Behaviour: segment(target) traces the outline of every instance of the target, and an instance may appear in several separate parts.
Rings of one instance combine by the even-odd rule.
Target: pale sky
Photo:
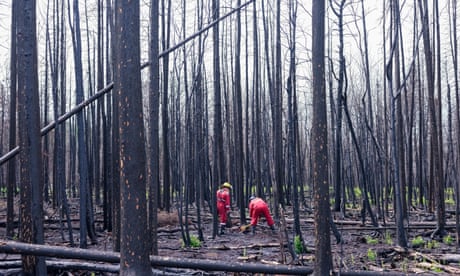
[[[5,65],[0,70],[0,80],[4,81],[7,76],[7,65],[9,64],[10,32],[11,18],[10,20],[11,0],[0,0],[0,63]],[[39,45],[42,45],[44,36],[43,32],[44,30],[44,23],[46,12],[46,3],[49,1],[43,0],[37,0],[37,18],[39,26],[37,29],[38,31],[38,39]],[[302,7],[299,7],[299,24],[298,28],[303,29],[307,32],[309,32],[310,20],[311,20],[304,9],[311,9],[311,0],[300,0]],[[303,47],[311,48],[311,42],[309,37],[305,38],[306,45],[302,46]],[[381,1],[367,0],[366,2],[373,4]],[[94,5],[95,1],[87,0],[88,5]],[[223,3],[227,1],[221,1],[221,5],[228,7],[229,4]],[[84,11],[81,7],[80,11],[82,19]],[[39,55],[43,55],[43,50],[39,50]],[[146,1],[141,1],[141,5],[145,5]],[[259,7],[260,7],[260,1],[256,0]],[[85,1],[80,0],[81,6]],[[252,5],[249,8],[252,14]],[[84,26],[82,22],[82,32],[84,28]],[[196,30],[191,30],[190,33],[192,33]],[[298,43],[302,43],[301,38]],[[148,8],[142,10],[145,12]],[[224,15],[222,11],[220,15]],[[374,10],[372,13],[376,13]],[[81,34],[85,36],[85,33]]]

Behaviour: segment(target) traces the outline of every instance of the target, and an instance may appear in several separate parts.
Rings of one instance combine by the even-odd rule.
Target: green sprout
[[[421,236],[416,236],[412,241],[411,243],[413,247],[419,247],[425,244],[425,242]]]
[[[296,235],[294,239],[294,244],[295,252],[298,254],[306,253],[307,251],[307,250],[304,246],[302,241],[299,235]]]
[[[372,245],[376,245],[378,242],[378,240],[374,238],[373,238],[370,236],[366,236],[366,243]]]
[[[377,257],[377,253],[373,250],[370,247],[367,252],[367,257],[369,261],[375,261]]]
[[[436,240],[432,240],[430,241],[426,244],[426,248],[431,249],[437,248],[438,246],[438,242]]]
[[[193,248],[197,248],[201,247],[201,242],[198,237],[194,236],[190,236],[190,247]],[[185,244],[183,240],[181,238],[181,244],[182,248],[185,248]]]
[[[385,241],[386,244],[389,245],[393,245],[393,241],[391,235],[392,234],[388,231],[386,231],[384,235]]]
[[[449,233],[448,235],[443,237],[443,242],[447,245],[452,245],[454,241],[454,239]]]

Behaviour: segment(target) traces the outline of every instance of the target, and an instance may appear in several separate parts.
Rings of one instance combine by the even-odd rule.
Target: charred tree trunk
[[[144,127],[142,104],[142,97],[140,63],[140,21],[139,16],[140,12],[139,1],[120,0],[116,16],[117,56],[116,71],[114,85],[115,93],[119,95],[119,114],[120,128],[118,129],[120,137],[120,181],[121,207],[120,218],[121,226],[120,261],[120,275],[153,275],[149,264],[150,236],[147,225],[146,174],[146,163]]]
[[[38,62],[36,32],[36,2],[20,0],[17,4],[17,27],[16,31],[17,51],[17,74],[18,92],[19,144],[22,149],[20,153],[20,223],[19,239],[24,242],[40,244],[44,243],[43,218],[43,187],[41,151],[39,92],[38,79]],[[23,275],[47,275],[44,258],[28,255],[22,255],[22,261]]]
[[[439,127],[440,120],[438,117],[441,115],[437,111],[435,100],[435,72],[433,64],[433,58],[432,49],[430,43],[430,38],[428,16],[428,5],[427,0],[418,0],[420,13],[422,24],[422,29],[426,71],[426,76],[428,99],[430,124],[430,145],[431,153],[430,166],[432,166],[432,170],[430,186],[434,187],[436,198],[435,200],[436,204],[438,228],[434,231],[433,235],[438,235],[442,237],[446,234],[445,229],[445,213],[444,190],[444,181],[442,175],[441,142],[442,140],[440,136]]]
[[[78,163],[79,177],[80,215],[80,248],[87,248],[87,236],[90,235],[92,242],[96,242],[96,238],[92,229],[92,225],[88,223],[88,212],[92,210],[90,207],[89,174],[87,146],[87,142],[85,139],[85,127],[84,114],[80,112],[77,115]],[[78,0],[73,0],[73,25],[72,23],[70,13],[70,5],[68,1],[69,9],[69,24],[71,29],[73,50],[74,55],[75,69],[76,97],[76,102],[82,102],[84,99],[83,81],[82,52],[81,36],[80,23],[79,4]]]
[[[237,195],[237,203],[240,210],[240,219],[241,225],[246,224],[246,216],[245,207],[247,202],[244,191],[244,182],[248,179],[244,177],[243,165],[244,161],[243,138],[242,106],[241,70],[241,38],[242,34],[241,27],[241,13],[237,11],[236,18],[236,28],[237,28],[235,40],[235,69],[234,76],[235,80],[234,85],[234,126],[235,124],[234,131],[235,155],[236,176],[233,182],[235,182],[235,188]],[[241,0],[237,0],[237,7],[241,6]]]
[[[330,239],[330,225],[331,213],[329,201],[328,162],[327,137],[327,115],[324,72],[325,64],[324,60],[325,56],[324,46],[325,26],[325,0],[313,0],[312,5],[312,27],[313,25],[312,48],[313,96],[313,119],[312,138],[313,161],[315,216],[315,232],[316,236],[315,249],[315,274],[320,275],[329,275],[333,269]]]
[[[158,1],[151,1],[150,12],[150,27],[149,56],[150,61],[149,82],[149,120],[150,130],[148,134],[150,143],[149,158],[147,158],[149,162],[148,170],[149,184],[149,228],[152,239],[151,253],[157,256],[158,252],[157,222],[158,218],[157,215],[159,202],[160,186],[160,168],[159,163],[160,159],[159,136],[160,138],[159,125],[160,94],[159,87],[159,61],[158,57],[159,53],[159,22],[158,18],[159,8]]]
[[[214,112],[213,116],[214,120],[213,125],[214,140],[213,147],[213,180],[212,199],[213,205],[215,205],[216,200],[214,191],[218,190],[216,185],[220,185],[226,179],[223,143],[222,114],[221,82],[221,74],[219,60],[220,62],[219,24],[215,24],[213,28],[213,76],[214,98]],[[217,20],[219,17],[219,11],[220,7],[219,0],[212,0],[212,10],[213,20]],[[217,233],[217,212],[214,206],[214,208],[213,215],[214,219],[213,230],[213,238]]]
[[[10,73],[10,96],[9,139],[9,148],[12,149],[17,145],[16,137],[17,127],[16,123],[17,119],[17,52],[17,40],[18,10],[17,5],[18,1],[12,1],[11,33]],[[14,199],[16,187],[16,160],[12,159],[8,164],[7,170],[8,174],[7,179],[7,219],[6,236],[12,238],[14,235]]]
[[[163,150],[163,188],[163,203],[162,207],[166,209],[169,213],[171,206],[171,201],[170,164],[169,132],[168,111],[168,100],[169,78],[169,56],[167,53],[163,58],[163,77],[161,115]],[[170,45],[171,21],[171,0],[166,0],[167,4],[162,0],[162,44],[163,50],[167,50]],[[167,5],[167,10],[166,9],[165,5]]]

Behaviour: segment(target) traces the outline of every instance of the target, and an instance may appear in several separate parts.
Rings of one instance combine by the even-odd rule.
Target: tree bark
[[[170,161],[169,131],[168,112],[169,66],[169,54],[166,54],[163,58],[163,77],[161,115],[162,137],[163,152],[162,156],[163,172],[163,201],[161,206],[170,212],[171,202],[171,186],[170,175],[171,173],[169,159]],[[170,44],[171,22],[171,0],[162,0],[162,14],[161,18],[162,22],[162,43],[163,51],[169,48]]]
[[[444,190],[444,181],[442,176],[441,143],[442,139],[439,135],[439,124],[440,120],[437,118],[442,114],[438,114],[435,101],[435,72],[433,64],[432,50],[430,42],[430,38],[428,16],[428,5],[427,0],[418,0],[421,20],[422,24],[422,30],[423,40],[425,59],[426,79],[428,98],[430,124],[430,134],[431,150],[432,154],[430,164],[432,167],[432,175],[429,185],[434,187],[436,198],[435,200],[437,213],[438,229],[433,234],[439,234],[441,237],[445,235],[445,213]]]
[[[213,178],[212,201],[214,206],[216,201],[215,192],[217,190],[217,186],[221,184],[226,180],[225,165],[223,142],[222,115],[222,108],[221,85],[220,57],[219,50],[220,52],[219,24],[215,24],[213,28],[213,76],[214,98],[213,131],[214,135],[213,152]],[[220,7],[219,0],[212,0],[212,16],[213,20],[217,20],[219,17],[219,11]],[[217,235],[217,213],[215,207],[213,213],[215,218],[213,226],[213,236]]]
[[[120,159],[120,191],[121,197],[120,220],[121,226],[120,237],[120,275],[153,275],[148,260],[151,247],[151,240],[147,225],[146,172],[146,163],[145,142],[142,100],[140,56],[140,10],[139,1],[121,0],[116,13],[115,28],[117,37],[116,52],[118,54],[114,84],[115,92],[118,96],[119,115]]]
[[[43,186],[41,154],[40,123],[40,107],[39,105],[37,51],[36,28],[36,4],[35,0],[29,1],[20,0],[17,4],[17,31],[16,35],[17,47],[18,90],[19,144],[22,148],[20,156],[20,217],[21,221],[19,235],[20,240],[27,243],[35,243],[39,244],[44,242],[43,221],[43,196],[42,192]],[[28,255],[22,257],[23,267],[23,275],[46,275],[45,258]]]
[[[87,148],[87,143],[85,139],[85,132],[86,134],[84,117],[82,113],[77,113],[77,143],[78,155],[79,187],[80,209],[80,248],[87,248],[87,237],[90,232],[88,222],[89,194],[89,175],[88,177],[89,170]],[[74,0],[73,3],[73,25],[72,25],[70,13],[70,4],[68,1],[69,9],[69,24],[71,29],[73,50],[74,55],[75,69],[76,98],[76,102],[82,102],[84,98],[83,81],[82,53],[81,36],[80,23],[79,4],[78,0]]]
[[[159,99],[160,95],[159,86],[159,62],[158,58],[159,50],[159,22],[158,18],[159,8],[158,1],[152,0],[150,8],[150,30],[149,53],[149,58],[151,62],[149,74],[149,120],[150,130],[148,134],[150,143],[148,160],[149,162],[148,170],[149,184],[149,228],[152,239],[152,245],[151,252],[154,256],[158,254],[157,223],[157,215],[160,198],[160,168],[159,163],[160,159],[159,136],[160,138],[159,125],[159,113],[160,103]]]
[[[9,143],[9,148],[14,148],[16,145],[16,136],[17,128],[16,124],[17,116],[17,51],[16,45],[17,39],[17,15],[18,11],[17,6],[17,0],[12,2],[11,36],[10,73],[10,105]],[[7,222],[6,233],[7,237],[14,237],[14,196],[16,188],[16,161],[10,161],[7,168],[8,173],[7,180]]]
[[[333,270],[330,237],[330,225],[331,213],[329,201],[328,159],[327,132],[327,115],[324,72],[325,58],[324,42],[325,34],[325,0],[313,0],[312,5],[312,24],[313,28],[312,45],[313,109],[312,135],[313,167],[314,203],[315,201],[315,232],[316,236],[315,249],[315,275],[329,275]]]

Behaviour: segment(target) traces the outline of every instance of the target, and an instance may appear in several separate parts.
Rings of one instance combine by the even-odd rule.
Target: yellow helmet
[[[226,182],[224,183],[223,183],[221,187],[223,188],[227,188],[232,189],[232,185],[230,183]]]

